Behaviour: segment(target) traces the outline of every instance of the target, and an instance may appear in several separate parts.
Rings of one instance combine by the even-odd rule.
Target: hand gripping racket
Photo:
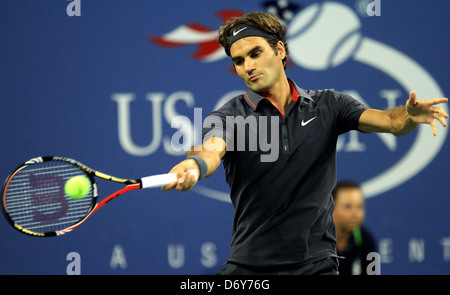
[[[162,187],[177,180],[176,174],[161,174],[134,180],[117,178],[91,169],[74,160],[61,157],[52,156],[34,158],[18,166],[7,178],[2,189],[2,209],[6,218],[13,227],[21,232],[32,236],[43,237],[58,236],[69,232],[76,228],[89,218],[96,211],[111,200],[129,191],[144,188]],[[64,188],[66,182],[73,177],[83,175],[89,179],[91,184],[88,194],[79,200],[66,196]],[[98,189],[94,177],[98,177],[113,182],[124,184],[126,186],[97,203]]]

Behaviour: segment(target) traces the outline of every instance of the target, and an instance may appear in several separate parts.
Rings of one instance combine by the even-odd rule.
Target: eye
[[[242,65],[243,61],[243,59],[239,58],[238,59],[234,59],[233,62],[235,66],[237,66]]]
[[[256,58],[260,56],[261,55],[261,51],[256,51],[252,53],[251,56],[252,58]]]

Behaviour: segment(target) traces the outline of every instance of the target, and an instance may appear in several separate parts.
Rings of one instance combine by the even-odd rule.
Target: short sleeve
[[[347,132],[351,130],[357,130],[359,123],[359,119],[361,115],[368,107],[364,104],[355,98],[351,96],[344,93],[339,92],[335,92],[336,101],[337,103],[338,115],[337,119],[338,119],[337,125],[339,134]]]
[[[202,131],[202,141],[204,142],[209,139],[213,137],[221,137],[225,142],[227,138],[226,121],[226,114],[218,111],[214,111],[207,116],[203,122]]]

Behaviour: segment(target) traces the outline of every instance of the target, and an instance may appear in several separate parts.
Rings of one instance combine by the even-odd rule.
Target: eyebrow
[[[252,48],[252,49],[248,51],[246,55],[248,56],[253,54],[255,52],[264,49],[260,46],[258,45]],[[230,59],[234,62],[233,63],[237,60],[243,58],[240,56],[235,56],[237,57],[233,57]]]

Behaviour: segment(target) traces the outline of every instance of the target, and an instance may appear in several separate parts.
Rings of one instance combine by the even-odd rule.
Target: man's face
[[[261,37],[247,37],[238,40],[232,44],[230,51],[231,57],[237,73],[244,81],[247,86],[254,91],[264,96],[264,93],[269,92],[274,85],[278,82],[281,81],[284,75],[284,69],[282,60],[285,56],[284,48],[281,41],[279,42],[276,52],[274,50],[267,41],[267,40]]]

